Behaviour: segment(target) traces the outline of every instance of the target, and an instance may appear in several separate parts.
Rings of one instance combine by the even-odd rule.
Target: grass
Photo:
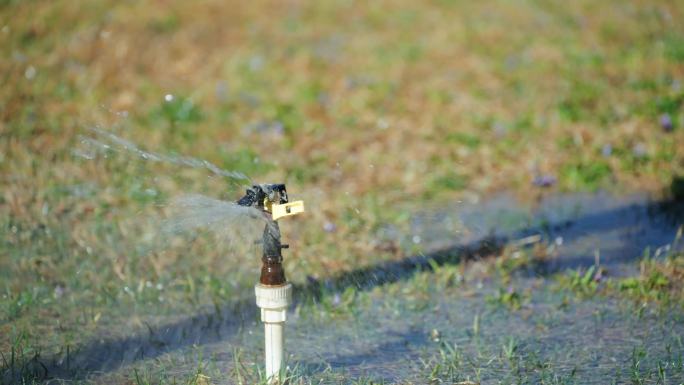
[[[258,182],[285,182],[295,198],[304,198],[309,210],[306,220],[289,220],[281,227],[292,248],[285,257],[289,278],[298,283],[405,255],[401,248],[376,240],[386,224],[407,227],[406,212],[425,203],[480,197],[505,188],[530,197],[547,191],[667,189],[679,197],[684,166],[684,119],[682,81],[682,7],[676,3],[573,2],[562,7],[547,1],[512,4],[502,1],[486,4],[442,2],[352,5],[344,2],[300,4],[270,3],[171,2],[160,8],[154,4],[107,1],[0,2],[0,51],[6,60],[0,61],[0,182],[0,348],[4,370],[34,371],[31,366],[13,364],[12,357],[30,363],[39,351],[44,358],[106,335],[113,338],[126,333],[122,319],[134,329],[157,317],[171,319],[225,306],[249,294],[259,266],[253,250],[206,234],[171,240],[157,238],[160,222],[168,213],[167,201],[180,194],[196,192],[233,201],[242,194],[237,181],[112,151],[97,152],[91,161],[75,154],[93,149],[79,141],[95,125],[157,152],[200,157],[229,170],[241,171]],[[621,282],[615,291],[634,298],[661,301],[652,291],[675,294],[677,281],[648,278],[671,269],[648,265],[637,281]],[[465,278],[457,268],[443,267],[436,284],[424,275],[409,283],[407,307],[425,308],[425,287],[461,287]],[[324,294],[322,305],[326,316],[352,317],[365,300],[354,291]],[[502,290],[493,300],[518,309],[525,290]],[[506,259],[509,271],[534,264],[533,256]],[[538,174],[558,177],[555,186],[541,188],[530,183]],[[167,379],[141,371],[135,381],[159,382]],[[584,274],[578,272],[573,290],[584,290]],[[664,114],[672,121],[672,130],[661,127]],[[195,372],[179,382],[196,381]]]
[[[653,258],[647,248],[642,257],[638,262],[638,273],[625,277],[611,277],[606,275],[609,271],[597,264],[585,269],[580,268],[557,274],[556,279],[556,290],[572,293],[576,298],[589,298],[599,295],[609,296],[627,299],[640,306],[655,305],[663,309],[680,308],[684,305],[684,288],[681,283],[684,272],[684,256],[678,248],[678,244],[681,240],[681,227],[674,241],[657,252],[657,258]]]
[[[684,274],[684,255],[669,256],[665,261],[657,261],[647,258],[640,262],[639,276],[624,278],[617,281],[613,289],[619,292],[638,303],[678,304],[684,307],[684,288],[682,285],[682,274]]]

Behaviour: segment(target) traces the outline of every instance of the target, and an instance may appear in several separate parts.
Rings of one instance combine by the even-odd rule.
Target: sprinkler
[[[245,194],[236,204],[256,208],[263,213],[267,223],[264,230],[261,242],[263,246],[262,265],[259,283],[255,285],[256,302],[261,311],[261,319],[264,324],[265,338],[265,357],[266,377],[270,383],[278,383],[283,365],[283,348],[284,340],[283,331],[287,307],[291,303],[292,285],[287,282],[282,264],[282,249],[286,249],[290,246],[281,243],[281,238],[277,220],[283,217],[304,213],[304,201],[289,202],[286,189],[284,184],[259,184],[247,189]]]

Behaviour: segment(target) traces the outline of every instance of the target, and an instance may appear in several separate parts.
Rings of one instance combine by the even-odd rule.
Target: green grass
[[[683,7],[677,3],[623,5],[621,1],[580,1],[562,6],[546,1],[511,4],[501,0],[490,4],[459,2],[350,4],[342,2],[300,4],[264,3],[225,4],[172,1],[160,8],[153,4],[109,1],[75,2],[71,1],[27,2],[4,0],[0,12],[0,52],[5,60],[0,61],[0,182],[0,353],[30,361],[36,351],[46,356],[95,339],[105,330],[121,334],[121,319],[173,318],[227,305],[235,298],[249,295],[260,264],[253,249],[207,234],[174,239],[158,239],[161,220],[167,217],[169,200],[181,194],[200,193],[234,201],[243,193],[235,180],[215,177],[204,170],[179,167],[113,151],[91,151],[96,158],[88,161],[75,152],[93,150],[79,141],[95,125],[156,152],[199,157],[227,169],[245,173],[258,182],[286,182],[293,197],[305,199],[309,211],[305,219],[286,220],[281,227],[292,248],[285,257],[289,278],[299,283],[408,254],[395,244],[377,241],[377,232],[388,224],[408,228],[407,212],[422,204],[482,197],[506,189],[532,198],[542,191],[529,182],[536,173],[557,176],[556,190],[579,191],[596,189],[670,191],[679,198],[684,171],[682,90],[682,26]],[[424,309],[425,287],[460,287],[465,277],[454,267],[438,267],[437,282],[422,274],[408,283],[407,308]],[[326,294],[320,306],[330,317],[353,317],[368,299],[353,290]],[[623,295],[639,298],[671,288],[643,278],[621,284]],[[535,266],[535,256],[522,253],[522,259],[506,258],[500,269],[501,287],[507,287],[513,272]],[[511,295],[505,289],[492,297],[502,307],[518,308],[526,302],[524,291]],[[168,378],[142,369],[131,382],[159,382]],[[669,133],[659,127],[661,114],[669,114],[675,128]],[[583,273],[577,272],[572,290],[587,291]],[[178,377],[181,384],[196,381],[195,372]],[[608,157],[600,151],[607,143],[614,149]],[[3,360],[3,369],[23,370]]]

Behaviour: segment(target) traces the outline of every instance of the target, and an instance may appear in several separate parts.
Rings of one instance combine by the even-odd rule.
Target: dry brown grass
[[[211,277],[248,282],[257,263],[251,255],[230,256],[244,262],[243,270],[225,262],[228,252],[206,239],[153,254],[138,252],[141,234],[151,234],[166,208],[153,205],[180,193],[197,192],[233,200],[241,195],[226,182],[203,172],[135,161],[133,156],[87,161],[72,155],[79,133],[96,124],[152,149],[202,157],[229,169],[235,166],[229,155],[248,148],[272,168],[242,170],[261,182],[286,182],[294,196],[304,198],[308,206],[307,219],[289,220],[282,227],[295,256],[286,259],[293,280],[304,280],[306,275],[323,276],[383,259],[402,257],[394,248],[376,241],[376,229],[383,223],[403,224],[403,212],[429,199],[454,199],[510,188],[528,197],[542,192],[530,182],[535,173],[558,176],[557,189],[617,188],[659,190],[684,171],[684,114],[680,108],[671,114],[680,126],[670,133],[659,128],[656,100],[682,96],[684,65],[670,53],[684,38],[681,21],[684,10],[677,2],[574,1],[560,6],[550,2],[348,2],[100,1],[60,1],[4,4],[0,38],[2,85],[0,89],[0,210],[5,240],[0,249],[0,272],[7,308],[22,295],[41,288],[37,301],[0,324],[0,347],[8,346],[14,330],[42,323],[53,329],[55,319],[74,328],[112,321],[119,317],[113,301],[124,308],[148,301],[122,294],[122,287],[138,287],[147,281],[164,283],[169,290],[169,312],[193,302],[189,287],[196,287],[204,304],[211,295]],[[165,93],[190,98],[204,116],[200,121],[174,124],[159,115]],[[283,124],[283,132],[259,133],[246,127],[261,122]],[[106,315],[98,321],[74,311],[78,302]],[[51,295],[56,286],[65,288],[70,306]],[[154,200],[135,198],[148,187],[160,192]],[[585,167],[596,163],[607,165],[594,178]],[[642,144],[647,157],[634,157],[632,148]],[[600,154],[606,143],[615,150],[609,158]],[[335,223],[336,232],[323,232],[325,222]]]

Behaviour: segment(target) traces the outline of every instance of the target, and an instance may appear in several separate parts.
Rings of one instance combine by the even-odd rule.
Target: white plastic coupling
[[[270,383],[277,383],[280,379],[281,368],[283,364],[284,350],[284,343],[283,328],[286,317],[287,308],[291,303],[292,289],[292,285],[288,283],[281,286],[270,286],[258,284],[255,287],[256,301],[257,305],[261,310],[261,319],[264,323],[265,331],[265,356],[266,376]]]

